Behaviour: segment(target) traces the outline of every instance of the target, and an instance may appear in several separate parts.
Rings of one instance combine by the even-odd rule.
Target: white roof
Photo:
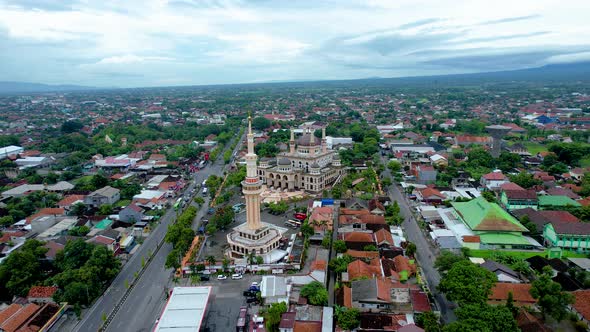
[[[476,264],[480,264],[479,265],[484,263],[485,261],[485,259],[476,257],[469,257],[469,259],[472,263]]]
[[[42,238],[41,239],[53,237],[59,235],[64,231],[68,230],[72,227],[77,223],[77,218],[67,218],[63,220],[54,225],[40,234],[39,233],[38,238]]]
[[[199,332],[203,319],[206,312],[207,305],[211,292],[211,286],[201,286],[199,287],[176,287],[174,288],[166,306],[154,331],[157,332]]]
[[[133,195],[133,199],[145,199],[149,200],[155,198],[159,198],[161,197],[166,193],[162,191],[152,190],[142,190],[141,193],[134,196]]]
[[[263,276],[260,286],[261,286],[261,296],[264,298],[279,296],[283,296],[287,294],[287,288],[286,281],[284,277],[274,276]]]
[[[8,146],[0,148],[0,154],[6,154],[8,155],[25,150],[23,148],[18,146],[11,145],[9,146]]]

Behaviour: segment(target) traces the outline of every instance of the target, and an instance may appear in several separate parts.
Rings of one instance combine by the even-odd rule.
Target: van
[[[242,274],[234,274],[231,276],[232,280],[238,280],[243,278]]]

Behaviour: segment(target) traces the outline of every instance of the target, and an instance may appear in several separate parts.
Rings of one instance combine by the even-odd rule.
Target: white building
[[[17,155],[23,152],[24,152],[24,148],[17,146],[10,145],[12,146],[8,146],[0,148],[0,159],[4,159],[7,158],[12,155]]]
[[[290,290],[291,286],[286,284],[286,277],[276,276],[263,276],[260,286],[261,293],[261,297],[265,300],[265,304],[278,303],[282,302],[289,303]]]
[[[201,286],[199,287],[175,287],[172,292],[155,328],[153,332],[199,332],[204,318],[206,315],[208,303],[211,293],[211,286]]]

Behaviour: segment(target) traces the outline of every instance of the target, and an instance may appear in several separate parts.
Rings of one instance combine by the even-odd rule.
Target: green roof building
[[[521,234],[529,231],[515,218],[497,204],[488,202],[484,197],[479,197],[467,202],[453,202],[452,205],[455,211],[457,218],[462,221],[473,234],[479,237],[481,249],[529,249],[536,246]]]
[[[566,196],[550,195],[544,195],[538,197],[539,205],[539,209],[543,210],[544,209],[552,210],[556,207],[577,206],[581,206],[581,204],[574,200]]]

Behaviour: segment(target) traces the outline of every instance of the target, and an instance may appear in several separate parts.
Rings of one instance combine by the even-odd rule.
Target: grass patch
[[[115,207],[121,207],[128,206],[131,202],[132,201],[128,199],[126,200],[122,200],[118,201],[115,205]]]
[[[523,142],[523,145],[527,148],[528,152],[532,154],[532,155],[536,155],[537,153],[544,152],[548,151],[546,146],[542,144],[533,142],[530,142],[526,141],[528,142]]]
[[[73,181],[74,184],[80,184],[80,185],[88,183],[93,177],[93,175],[85,175],[87,176],[83,176],[74,180]]]
[[[521,251],[499,250],[488,250],[482,249],[478,250],[472,249],[470,252],[470,256],[474,257],[485,258],[491,258],[496,254],[507,255],[519,259],[526,259],[538,255],[545,257],[548,257],[548,250],[542,251]],[[575,258],[586,258],[587,254],[580,253],[569,251],[563,250],[562,253],[562,258],[568,258],[566,257]]]

